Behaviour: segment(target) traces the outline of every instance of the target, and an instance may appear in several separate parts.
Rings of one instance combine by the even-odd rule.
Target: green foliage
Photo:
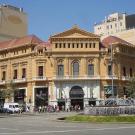
[[[6,99],[6,98],[10,99],[12,97],[15,90],[15,86],[13,82],[11,80],[11,82],[6,84],[4,89],[0,89],[0,99]]]
[[[127,84],[126,91],[127,89],[127,96],[130,97],[135,98],[135,77],[131,79]]]
[[[74,116],[68,117],[66,119],[67,121],[71,121],[86,122],[102,122],[100,123],[107,122],[134,122],[135,124],[135,116],[97,116],[83,115],[78,115]]]

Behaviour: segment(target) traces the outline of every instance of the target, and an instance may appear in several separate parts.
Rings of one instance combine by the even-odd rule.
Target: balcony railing
[[[26,82],[28,80],[26,78],[22,78],[20,79],[13,79],[14,84],[15,83]]]
[[[81,76],[75,76],[71,75],[69,76],[54,76],[53,79],[56,80],[79,80],[83,79],[87,80],[91,79],[90,80],[96,79],[94,80],[100,79],[100,76],[96,75],[90,75],[92,76],[87,75]]]
[[[128,80],[132,79],[132,77],[126,76],[122,76],[122,80]]]
[[[47,80],[48,79],[44,76],[36,76],[38,77],[33,77],[32,80],[36,80],[39,81],[43,80]]]
[[[0,80],[0,85],[3,84],[7,83],[6,82],[5,80]]]
[[[102,76],[101,79],[106,79],[106,80],[110,79],[108,80],[112,79],[112,76],[114,80],[117,80],[118,78],[119,77],[115,75],[111,76],[113,75],[108,75],[106,76]]]

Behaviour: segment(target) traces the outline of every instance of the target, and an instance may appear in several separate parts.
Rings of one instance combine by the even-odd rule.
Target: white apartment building
[[[107,18],[106,16],[104,21],[103,19],[103,21],[99,23],[95,23],[94,28],[94,33],[99,35],[101,36],[105,36],[112,35],[119,32],[126,30],[130,28],[130,29],[135,26],[135,15],[128,15],[125,13],[112,13],[114,14],[110,14]]]

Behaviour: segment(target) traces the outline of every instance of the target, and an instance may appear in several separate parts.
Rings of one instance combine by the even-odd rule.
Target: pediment
[[[51,36],[51,38],[98,38],[100,37],[90,32],[88,32],[77,27],[77,26],[75,27],[74,27],[68,30],[58,34]]]

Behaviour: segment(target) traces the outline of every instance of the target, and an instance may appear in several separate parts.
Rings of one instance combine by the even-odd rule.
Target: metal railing
[[[4,80],[0,80],[0,84],[5,84],[7,82]]]
[[[14,83],[25,82],[28,80],[25,78],[21,78],[19,79],[14,79],[12,80]]]
[[[46,80],[48,79],[44,76],[35,76],[37,77],[33,77],[32,80]]]
[[[62,76],[56,75],[58,76],[54,76],[53,79],[56,80],[68,80],[68,79],[72,80],[76,79],[74,80],[78,79],[76,80],[87,79],[100,79],[100,76],[96,75],[90,75],[76,76],[72,75]]]

